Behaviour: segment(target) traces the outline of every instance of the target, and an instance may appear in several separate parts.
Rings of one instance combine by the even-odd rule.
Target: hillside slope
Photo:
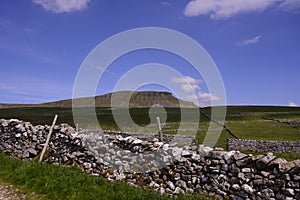
[[[169,107],[173,108],[180,107],[197,107],[196,105],[190,102],[181,100],[176,98],[169,92],[145,91],[132,92],[128,91],[122,91],[118,92],[110,93],[94,97],[79,98],[73,100],[76,104],[83,107],[87,107],[92,106],[92,101],[95,97],[95,107],[112,107],[111,100],[113,95],[115,102],[113,107],[124,107],[129,103],[125,100],[130,98],[129,107],[150,107],[156,104],[158,104],[164,107]],[[0,108],[25,107],[72,107],[72,99],[66,99],[68,100],[63,100],[38,104],[0,104]]]

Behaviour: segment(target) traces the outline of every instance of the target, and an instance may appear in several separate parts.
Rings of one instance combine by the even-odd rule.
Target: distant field
[[[296,140],[300,141],[300,107],[283,107],[261,106],[229,106],[227,109],[226,126],[237,135],[237,136],[242,139],[281,140]],[[32,108],[28,107],[26,108],[12,108],[0,109],[0,118],[18,118],[25,121],[29,121],[34,124],[51,124],[54,115],[59,114],[58,123],[67,123],[74,126],[74,123],[71,108],[54,108],[48,107]],[[151,120],[149,116],[149,108],[130,108],[130,114],[133,120],[138,125],[133,127],[127,127],[133,132],[142,132],[145,130],[144,126],[149,125],[151,132],[156,132],[156,123],[149,124]],[[180,109],[178,108],[166,108],[167,116],[166,124],[163,128],[164,133],[172,134],[176,134],[181,120]],[[199,122],[191,120],[188,116],[185,121],[181,122],[184,126],[184,130],[187,134],[190,132],[195,132],[195,130],[190,128],[192,124],[190,123],[198,123],[197,133],[196,137],[199,143],[203,141],[210,121],[201,115]],[[97,116],[103,130],[104,129],[119,130],[119,128],[115,122],[110,108],[96,108]],[[222,147],[226,147],[226,139],[231,136],[224,129],[216,146]],[[82,128],[93,128],[94,126],[87,121],[83,122],[78,125]],[[264,119],[266,118],[278,119],[282,121],[289,121],[294,127],[287,124]],[[184,108],[186,113],[191,113],[195,112],[195,108]],[[209,115],[211,108],[204,108],[200,110]],[[151,116],[160,116],[160,110],[155,111],[155,108]],[[119,109],[121,117],[126,110]],[[88,118],[84,115],[83,120]],[[85,115],[86,112],[81,112]],[[200,112],[198,109],[196,112]]]

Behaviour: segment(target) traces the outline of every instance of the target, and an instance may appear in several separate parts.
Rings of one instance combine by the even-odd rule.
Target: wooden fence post
[[[162,135],[162,131],[160,121],[160,117],[156,117],[157,123],[158,132],[159,136],[159,139],[162,143],[163,140]]]
[[[46,142],[43,148],[40,158],[39,157],[39,161],[40,163],[43,159],[43,157],[45,153],[51,137],[52,131],[56,122],[58,115],[55,115],[53,122],[48,135],[47,138]]]
[[[79,131],[79,125],[80,124],[76,123],[76,133],[80,132]]]

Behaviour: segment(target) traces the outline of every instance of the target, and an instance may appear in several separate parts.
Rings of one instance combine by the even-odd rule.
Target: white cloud
[[[216,19],[225,19],[241,13],[261,11],[265,10],[267,8],[277,2],[279,1],[275,0],[191,0],[187,5],[184,11],[184,14],[189,17],[192,16],[206,15],[210,15],[211,18]]]
[[[240,45],[245,46],[245,45],[254,44],[258,42],[259,42],[262,37],[263,36],[259,35],[258,36],[248,39],[245,40],[240,43]]]
[[[189,101],[191,101],[197,105],[202,106],[200,107],[204,106],[213,105],[214,103],[215,102],[220,100],[221,99],[217,96],[208,92],[203,91],[200,86],[199,84],[204,82],[203,81],[203,80],[193,78],[188,76],[183,76],[185,77],[175,77],[172,79],[172,83],[173,82],[181,84],[181,90],[184,92],[182,96],[184,96],[183,98]]]
[[[196,90],[201,88],[197,85],[186,84],[182,84],[181,89],[186,93],[190,93],[195,91]]]
[[[279,8],[286,11],[295,10],[299,10],[300,8],[300,1],[298,0],[286,0],[282,2],[279,6]]]
[[[33,0],[33,2],[37,4],[42,6],[45,10],[54,12],[55,13],[71,12],[78,11],[85,9],[88,5],[90,1],[91,0]]]
[[[189,101],[194,101],[192,102],[197,101],[198,98],[197,95],[190,95],[185,98]]]
[[[202,80],[193,78],[189,76],[186,76],[182,77],[174,77],[172,80],[172,82],[179,83],[181,84],[181,88],[183,92],[187,93],[191,93],[197,91],[195,90],[200,90],[199,84],[203,82]]]
[[[193,78],[189,76],[184,76],[186,77],[175,77],[171,80],[174,82],[177,83],[192,84],[190,85],[198,84],[204,81],[201,81],[203,80]]]
[[[214,102],[219,100],[221,99],[217,96],[210,93],[208,93],[200,91],[197,95],[200,102],[206,102],[204,103]]]
[[[288,105],[292,107],[297,107],[298,106],[295,102],[291,101],[288,101]]]
[[[193,102],[198,105],[201,106],[207,106],[215,104],[213,103],[220,100],[221,100],[221,98],[213,94],[207,92],[201,91],[199,91],[195,96],[195,94],[187,96],[186,99]]]

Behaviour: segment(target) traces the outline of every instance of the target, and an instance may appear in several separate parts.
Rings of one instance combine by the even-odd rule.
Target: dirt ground
[[[0,182],[0,200],[29,200],[36,199],[34,200],[39,200],[43,199],[39,197],[35,194],[34,193],[30,194],[26,194],[16,187],[12,185],[5,183],[1,181]]]

